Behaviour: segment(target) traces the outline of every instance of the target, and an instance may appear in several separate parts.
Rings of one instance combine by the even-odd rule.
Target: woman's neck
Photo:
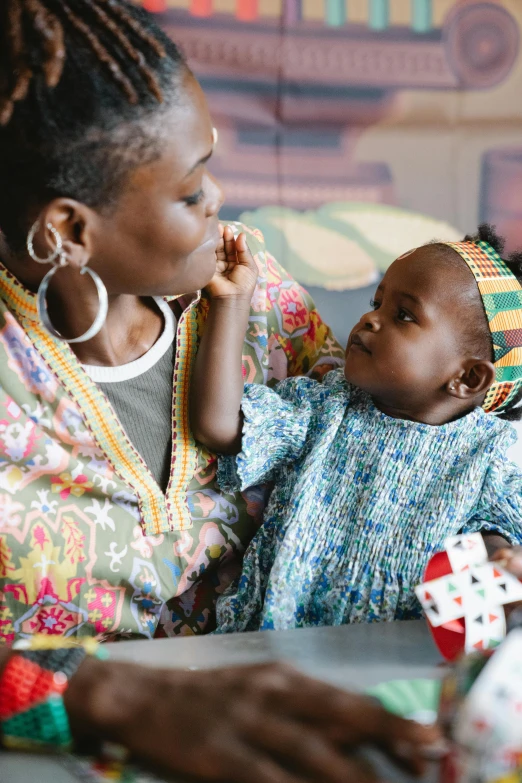
[[[88,342],[70,345],[79,360],[83,364],[102,366],[120,366],[136,360],[145,354],[155,343],[161,335],[164,325],[163,316],[152,298],[141,298],[129,295],[120,295],[109,297],[109,307],[106,321],[98,335]],[[63,331],[64,334],[79,334],[83,328],[78,325],[72,326],[72,317],[67,327],[69,331]]]
[[[163,326],[163,318],[152,298],[125,294],[110,294],[108,312],[105,323],[99,333],[91,341],[70,345],[81,363],[100,366],[118,366],[134,361],[148,351],[160,336]],[[99,304],[97,292],[91,278],[67,267],[58,271],[50,285],[47,298],[49,316],[56,329],[67,338],[83,334],[92,324],[98,311]],[[0,247],[0,256],[7,269],[27,288],[36,293],[43,277],[51,268],[46,265],[40,266],[9,253],[3,243]]]

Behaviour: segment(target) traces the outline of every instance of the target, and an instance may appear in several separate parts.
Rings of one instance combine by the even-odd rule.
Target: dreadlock
[[[505,239],[497,233],[495,227],[486,223],[482,223],[475,234],[467,234],[462,241],[475,243],[481,241],[488,243],[498,254],[516,278],[522,283],[522,251],[513,252],[504,259],[502,255],[505,247]],[[475,318],[473,325],[477,335],[477,341],[485,352],[489,352],[490,360],[494,362],[494,353],[490,330],[486,319],[483,306],[480,307],[483,317],[478,324]],[[518,405],[522,402],[522,388],[519,392],[502,412],[497,417],[510,421],[517,421],[522,419],[522,406]],[[429,244],[446,257],[454,260],[460,257],[457,252],[447,245],[436,241]],[[482,305],[481,297],[477,297],[477,301]]]
[[[34,212],[48,201],[59,196],[74,198],[92,207],[107,208],[114,203],[126,175],[138,165],[152,160],[159,154],[157,114],[170,108],[179,97],[181,80],[186,71],[184,59],[176,46],[156,25],[149,14],[126,0],[0,0],[0,226],[6,241],[14,252],[21,249]]]

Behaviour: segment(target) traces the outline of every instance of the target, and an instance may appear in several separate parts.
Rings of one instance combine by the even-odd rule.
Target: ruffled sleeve
[[[281,382],[273,390],[257,384],[246,384],[241,408],[244,416],[242,451],[238,456],[220,456],[218,468],[218,483],[224,491],[237,491],[269,481],[275,480],[278,470],[290,464],[302,456],[310,439],[311,433],[317,430],[319,415],[327,398],[340,387],[345,395],[347,386],[342,379],[343,371],[335,371],[327,375],[327,382],[321,383],[306,377],[289,378]]]
[[[497,453],[493,458],[486,474],[479,505],[475,514],[464,527],[462,532],[466,533],[484,531],[497,533],[502,536],[512,545],[522,544],[522,472],[516,464],[510,461],[502,454]],[[507,448],[504,441],[503,452]]]

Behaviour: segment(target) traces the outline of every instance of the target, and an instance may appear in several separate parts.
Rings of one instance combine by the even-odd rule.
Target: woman
[[[218,215],[224,193],[205,167],[213,151],[213,128],[203,93],[173,43],[132,7],[83,0],[74,14],[66,3],[49,0],[49,9],[19,0],[10,9],[24,8],[20,40],[14,11],[7,17],[12,29],[4,67],[4,123],[0,130],[0,222],[7,245],[1,270],[0,339],[2,423],[0,427],[0,496],[3,530],[4,590],[0,630],[7,642],[27,632],[151,636],[201,633],[212,621],[216,593],[226,585],[240,553],[256,530],[256,495],[242,497],[218,492],[214,457],[196,445],[189,431],[187,412],[190,375],[198,334],[204,327],[207,300],[194,294],[208,283],[216,270],[216,247],[220,238]],[[245,347],[245,377],[259,382],[330,367],[342,361],[342,353],[307,296],[266,252],[259,232],[249,232],[248,240],[261,272]],[[44,324],[37,312],[37,293],[50,269],[55,273],[44,299]],[[39,46],[39,24],[47,25],[50,37]],[[98,317],[102,328],[90,339],[84,338]],[[94,273],[103,285],[101,299],[90,277]],[[68,342],[51,336],[49,329],[73,339]],[[103,317],[104,288],[108,298],[108,313]]]
[[[206,169],[215,138],[203,93],[176,48],[142,12],[119,0],[6,0],[0,21],[0,219],[3,235],[0,278],[0,635],[7,644],[39,634],[58,639],[58,652],[39,637],[39,650],[0,653],[0,711],[4,740],[43,741],[36,727],[27,728],[23,717],[45,690],[47,744],[68,744],[67,720],[76,739],[105,737],[122,743],[140,759],[209,779],[273,781],[363,779],[361,767],[341,754],[340,747],[370,740],[413,758],[423,730],[395,719],[364,699],[346,696],[279,666],[205,673],[157,672],[85,657],[83,647],[66,648],[61,638],[152,636],[197,633],[211,627],[215,597],[233,575],[236,560],[255,530],[256,495],[235,496],[218,493],[213,456],[195,445],[187,421],[190,373],[199,332],[205,327],[206,300],[198,294],[215,274],[222,190]],[[265,251],[260,235],[251,231],[248,237],[260,270],[245,347],[245,376],[262,383],[289,374],[323,370],[342,360],[341,352],[306,295]],[[295,775],[282,771],[285,762],[297,763]]]

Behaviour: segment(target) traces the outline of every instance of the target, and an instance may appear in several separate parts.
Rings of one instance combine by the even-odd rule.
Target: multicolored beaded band
[[[486,241],[449,243],[444,243],[456,251],[465,261],[476,280],[482,299],[493,343],[496,378],[489,390],[482,406],[485,411],[500,413],[515,398],[522,387],[522,286],[495,250]]]
[[[105,649],[103,653],[94,639],[77,640],[39,635],[16,643],[13,647],[14,654],[10,657],[2,673],[0,681],[0,722],[2,743],[6,748],[26,750],[71,750],[72,738],[63,697],[69,681],[88,654],[107,658]]]

